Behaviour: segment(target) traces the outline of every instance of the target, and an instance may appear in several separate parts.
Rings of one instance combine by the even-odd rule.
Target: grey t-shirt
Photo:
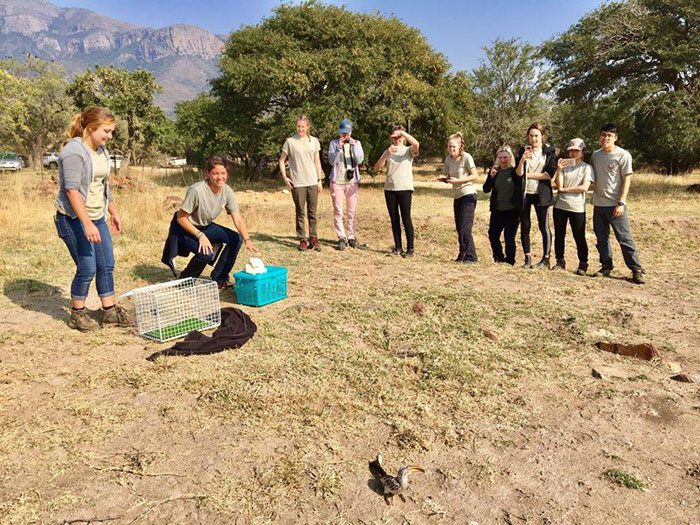
[[[230,186],[224,185],[217,194],[213,193],[207,181],[201,181],[190,186],[187,191],[180,209],[189,214],[190,221],[196,226],[205,227],[212,223],[222,212],[224,207],[229,214],[238,211],[238,207],[233,190]]]
[[[594,173],[595,190],[593,196],[593,205],[605,207],[614,206],[620,201],[623,179],[633,173],[631,154],[625,150],[616,146],[612,152],[607,153],[601,149],[595,151],[590,158]]]
[[[282,148],[282,152],[286,153],[289,166],[290,177],[295,187],[305,187],[317,185],[319,181],[319,178],[314,159],[316,152],[320,151],[320,144],[317,138],[312,136],[300,137],[297,133],[291,137],[287,138]]]
[[[528,179],[527,174],[532,173],[541,173],[544,167],[546,158],[543,154],[542,148],[537,150],[533,150],[533,156],[531,160],[526,162],[526,178],[525,193],[528,194],[538,194],[539,180],[535,179]]]
[[[414,157],[412,147],[404,145],[399,145],[396,152],[388,158],[387,163],[388,165],[387,176],[385,184],[385,190],[392,191],[414,190],[413,181],[412,166]]]
[[[460,158],[454,159],[449,155],[444,159],[444,174],[452,178],[461,179],[470,176],[470,172],[475,166],[473,158],[469,153],[463,152]],[[464,196],[478,193],[474,184],[472,181],[461,184],[453,184],[453,193],[454,199],[458,199]]]
[[[593,170],[591,166],[584,162],[580,162],[577,166],[561,168],[563,187],[568,188],[579,186],[583,184],[586,180],[593,182]],[[559,192],[555,201],[554,207],[558,209],[579,213],[585,212],[585,203],[586,193],[563,193]]]

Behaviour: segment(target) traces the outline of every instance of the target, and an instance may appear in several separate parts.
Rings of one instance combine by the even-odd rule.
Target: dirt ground
[[[488,199],[480,194],[474,230],[480,262],[472,267],[453,263],[456,247],[450,194],[426,174],[415,194],[416,258],[387,257],[391,236],[380,183],[367,180],[360,197],[358,238],[368,246],[363,250],[335,251],[330,196],[325,188],[320,207],[321,253],[299,253],[295,247],[292,201],[276,186],[233,185],[264,261],[289,268],[289,298],[262,308],[242,307],[259,326],[256,336],[242,348],[208,356],[145,358],[171,345],[144,340],[132,330],[106,329],[85,335],[66,326],[72,263],[52,224],[51,184],[40,185],[38,175],[0,175],[0,523],[415,524],[700,524],[700,196],[685,190],[700,178],[636,175],[629,201],[631,222],[649,282],[634,286],[616,245],[613,278],[578,277],[571,272],[522,270],[522,253],[515,268],[492,263],[487,236]],[[115,240],[117,293],[170,278],[159,260],[172,209],[167,197],[182,195],[192,177],[177,172],[134,173],[135,185],[116,192],[126,231]],[[366,466],[380,450],[389,471],[407,463],[423,465],[425,473],[413,473],[406,501],[385,505]],[[600,341],[653,344],[662,355],[650,362],[603,352],[593,345]],[[597,254],[589,217],[588,239],[592,271],[597,268]],[[576,256],[571,237],[567,238],[567,263],[575,269]],[[236,295],[225,290],[221,305],[233,305]],[[541,255],[537,231],[533,229],[533,253]],[[694,383],[671,379],[684,372]],[[98,309],[93,289],[87,306]],[[235,270],[246,262],[242,253]]]

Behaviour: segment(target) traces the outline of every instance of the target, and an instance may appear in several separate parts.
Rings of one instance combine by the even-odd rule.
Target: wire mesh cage
[[[221,325],[221,313],[218,287],[214,281],[191,278],[186,278],[135,289],[122,295],[122,297],[132,297],[134,301],[138,333],[144,337],[161,342],[179,338],[194,330],[205,330]]]

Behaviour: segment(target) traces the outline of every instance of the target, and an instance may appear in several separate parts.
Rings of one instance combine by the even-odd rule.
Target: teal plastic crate
[[[287,269],[283,267],[267,266],[267,272],[263,274],[249,274],[243,271],[234,273],[236,298],[238,304],[257,307],[272,303],[283,299],[287,297]]]

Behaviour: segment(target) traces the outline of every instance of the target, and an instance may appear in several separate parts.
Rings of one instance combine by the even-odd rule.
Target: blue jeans
[[[92,222],[98,228],[102,242],[93,245],[87,238],[80,220],[57,212],[55,219],[55,223],[58,234],[68,248],[70,254],[77,268],[76,273],[71,284],[71,297],[75,300],[85,300],[88,295],[90,284],[95,277],[98,296],[102,298],[114,295],[114,281],[113,277],[115,264],[112,239],[109,228],[104,218]]]
[[[217,282],[227,282],[231,271],[234,265],[242,243],[240,235],[231,229],[212,223],[205,227],[197,227],[209,240],[213,244],[224,244],[225,246],[211,274],[211,279]],[[178,243],[194,254],[186,269],[182,272],[181,277],[198,277],[208,263],[212,262],[217,252],[210,254],[203,254],[199,252],[199,241],[178,225]]]
[[[628,218],[626,206],[623,209],[623,214],[619,217],[613,217],[615,206],[594,206],[593,221],[593,227],[597,242],[597,249],[599,253],[601,266],[608,269],[613,269],[613,259],[612,252],[609,241],[610,230],[611,226],[617,240],[620,245],[625,263],[630,270],[643,270],[637,251],[636,245],[632,235]]]

